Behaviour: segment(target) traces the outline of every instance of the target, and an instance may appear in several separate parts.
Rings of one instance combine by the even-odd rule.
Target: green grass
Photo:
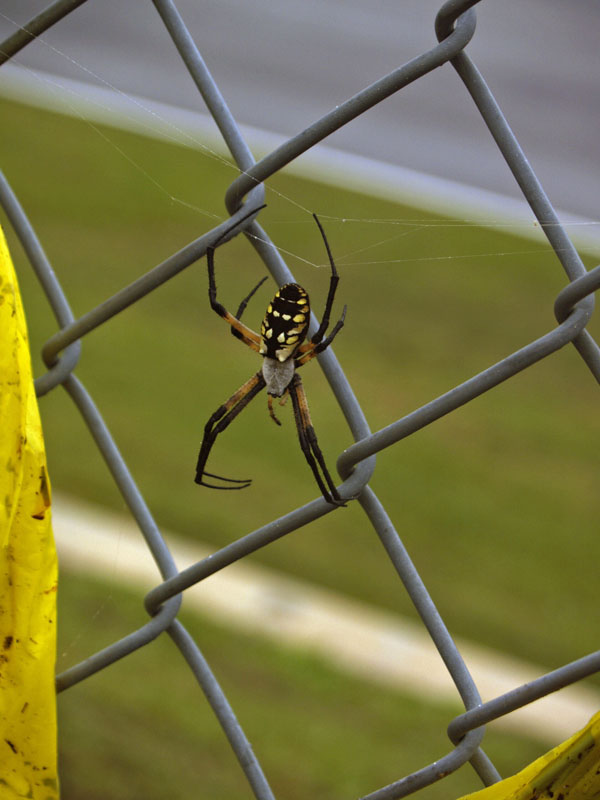
[[[595,648],[600,609],[597,599],[598,535],[597,446],[600,424],[595,383],[574,350],[570,347],[380,455],[372,485],[383,501],[452,633],[554,668]],[[553,298],[566,281],[552,251],[500,231],[452,223],[416,210],[281,174],[268,183],[265,227],[289,257],[290,266],[320,312],[327,286],[323,247],[307,209],[321,214],[341,274],[337,307],[348,303],[347,323],[334,348],[374,431],[383,427],[553,328]],[[159,524],[220,547],[316,496],[316,486],[299,450],[289,408],[279,429],[270,422],[262,397],[217,442],[209,465],[218,473],[255,479],[250,490],[228,494],[199,489],[191,480],[202,428],[210,413],[258,367],[256,357],[234,340],[208,305],[205,261],[201,261],[85,338],[77,373],[95,399]],[[220,199],[236,172],[228,165],[197,152],[106,128],[99,133],[87,123],[4,102],[0,144],[5,170],[39,235],[77,316],[87,311],[212,226],[211,214],[223,215]],[[360,507],[353,505],[291,534],[251,558],[384,608],[414,616],[410,603]],[[122,709],[119,685],[94,700],[95,687],[110,685],[117,670],[144,669],[145,652],[64,696],[64,707],[90,692],[90,705],[64,716],[68,773],[89,770],[99,754],[117,777],[102,797],[125,797],[129,767],[127,726],[147,727],[147,716],[132,703]],[[53,487],[119,509],[123,504],[87,432],[64,393],[57,391],[42,399],[41,406]],[[402,697],[388,716],[397,720],[393,731],[374,720],[373,749],[386,755],[376,778],[373,752],[338,759],[342,781],[349,763],[365,773],[362,791],[393,778],[406,745],[407,719],[423,718],[416,766],[426,763],[425,748],[446,748],[434,712]],[[315,426],[329,464],[350,441],[349,433],[316,363],[303,373]],[[220,297],[232,309],[264,272],[260,262],[240,239],[218,250],[217,268]],[[13,234],[7,231],[25,299],[37,375],[43,371],[38,350],[57,328]],[[278,736],[259,748],[270,764],[269,773],[320,770],[309,793],[317,797],[349,796],[325,784],[336,750],[303,754],[301,767],[278,761]],[[227,685],[236,706],[248,704],[248,718],[258,715],[253,740],[270,735],[251,681],[238,686],[235,674]],[[317,752],[319,737],[293,719],[304,712],[300,690],[281,724],[298,727]],[[247,312],[248,323],[258,326],[273,288],[264,288]],[[240,659],[237,637],[214,631],[215,653],[231,648],[231,660]],[[185,745],[197,760],[213,753],[191,735]],[[342,723],[349,694],[342,692],[340,732],[355,725],[360,743],[363,720]],[[256,678],[264,702],[279,677]],[[95,630],[93,598],[80,628]],[[196,710],[173,738],[184,736],[194,724]],[[64,576],[62,597],[67,598],[73,578]],[[76,609],[66,602],[64,630]],[[156,691],[161,703],[174,685]],[[158,746],[150,731],[147,752]],[[374,704],[386,717],[386,700]],[[261,643],[243,643],[244,654]],[[124,730],[120,748],[111,744]],[[325,741],[336,737],[324,726]],[[134,796],[150,796],[144,786]],[[281,796],[296,797],[288,786]]]
[[[229,699],[277,798],[291,800],[359,797],[441,757],[452,748],[443,731],[458,709],[425,705],[412,697],[339,675],[315,657],[223,629],[200,617],[184,617],[184,622],[197,641]],[[162,636],[156,642],[58,696],[61,751],[62,796],[67,800],[94,800],[171,799],[227,800],[252,797],[240,768],[204,697],[171,640]],[[144,622],[140,597],[69,574],[63,576],[59,610],[63,651],[58,653],[60,670]],[[544,748],[519,737],[491,731],[486,738],[486,750],[502,771],[514,771],[540,755]],[[480,782],[468,764],[451,777],[425,790],[423,798],[445,800],[480,788]]]

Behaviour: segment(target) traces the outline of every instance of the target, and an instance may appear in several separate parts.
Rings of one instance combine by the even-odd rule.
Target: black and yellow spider
[[[334,505],[345,505],[328,471],[313,428],[303,384],[296,370],[303,366],[329,346],[344,324],[346,308],[329,334],[325,338],[339,278],[325,233],[317,216],[313,215],[325,244],[331,268],[330,284],[324,312],[319,328],[308,341],[304,343],[310,320],[310,307],[308,293],[299,284],[289,283],[281,287],[269,305],[261,329],[260,336],[241,322],[241,317],[250,299],[266,279],[262,279],[252,291],[243,299],[235,316],[231,315],[217,299],[214,263],[214,247],[206,249],[209,281],[209,299],[211,308],[230,325],[232,334],[263,357],[262,369],[241,386],[232,396],[213,413],[206,424],[197,464],[195,483],[217,489],[243,489],[250,485],[252,479],[238,480],[219,476],[205,471],[207,459],[218,434],[225,430],[229,425],[263,388],[267,389],[269,414],[276,424],[281,425],[273,410],[273,398],[280,398],[281,406],[291,397],[301,448],[325,500]],[[205,477],[221,481],[230,485],[217,485],[205,482]]]

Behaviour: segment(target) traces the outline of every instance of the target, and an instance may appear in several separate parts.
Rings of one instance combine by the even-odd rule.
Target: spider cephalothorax
[[[279,397],[282,404],[291,397],[301,448],[325,499],[336,506],[344,504],[328,471],[313,428],[302,382],[296,370],[327,348],[344,323],[346,308],[329,335],[325,336],[339,278],[323,229],[317,217],[313,215],[322,235],[328,253],[331,269],[330,285],[322,321],[316,333],[304,344],[310,321],[310,305],[307,292],[298,284],[289,283],[280,288],[269,305],[261,327],[260,336],[240,321],[248,302],[266,278],[259,283],[242,302],[234,317],[216,300],[216,284],[214,270],[214,247],[207,250],[209,281],[209,299],[211,306],[231,327],[232,334],[264,357],[262,368],[212,414],[206,425],[196,468],[196,483],[218,489],[242,489],[250,485],[251,481],[226,478],[206,472],[204,468],[215,439],[263,388],[267,389],[269,414],[277,424],[281,424],[273,411],[273,397]],[[234,485],[218,485],[205,482],[205,476]]]

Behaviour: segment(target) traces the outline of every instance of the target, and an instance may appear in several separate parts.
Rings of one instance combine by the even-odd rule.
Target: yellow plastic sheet
[[[26,325],[15,274],[4,236],[0,229],[0,785],[0,800],[31,798],[35,800],[57,800],[58,796],[56,744],[56,705],[54,683],[56,633],[56,606],[57,564],[50,516],[50,495],[41,425],[33,384]]]
[[[600,712],[590,720],[587,726],[565,742],[556,747],[513,776],[463,798],[460,800],[591,800],[600,798]]]

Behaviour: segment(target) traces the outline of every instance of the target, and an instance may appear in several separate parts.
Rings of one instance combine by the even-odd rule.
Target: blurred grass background
[[[572,347],[566,349],[380,455],[372,485],[385,505],[452,633],[553,668],[595,649],[600,610],[596,595],[598,494],[593,480],[598,464],[595,382]],[[308,211],[321,215],[341,275],[336,312],[347,302],[347,323],[334,348],[374,431],[388,424],[553,328],[552,302],[567,281],[551,249],[497,229],[482,227],[281,174],[269,182],[263,222],[320,315],[329,283],[322,243]],[[286,408],[281,429],[271,423],[261,396],[216,443],[208,468],[220,474],[255,478],[249,491],[224,494],[198,488],[191,478],[207,416],[258,368],[256,356],[234,339],[208,305],[204,259],[84,339],[78,374],[95,399],[159,524],[219,547],[316,496],[315,484],[298,446],[291,413]],[[213,215],[225,217],[220,200],[236,172],[231,166],[204,153],[4,101],[0,143],[5,171],[39,236],[78,317],[214,225]],[[454,710],[437,708],[333,674],[325,665],[194,619],[189,621],[237,710],[274,787],[284,797],[345,797],[364,793],[422,765],[450,749],[443,731]],[[168,642],[159,642],[60,697],[64,797],[249,797],[206,705],[185,700],[197,690]],[[361,509],[355,503],[255,554],[251,559],[414,618],[410,603]],[[57,391],[40,400],[53,487],[117,509],[123,504],[84,426],[64,393]],[[60,670],[142,622],[141,605],[117,589],[62,575]],[[316,431],[330,467],[351,438],[316,362],[303,372]],[[241,236],[217,252],[219,298],[232,310],[265,270]],[[57,326],[13,235],[7,231],[28,315],[36,375],[44,371],[37,353]],[[494,734],[485,747],[504,771],[515,771],[545,747]],[[449,782],[424,791],[423,798],[451,797],[479,787],[467,767]],[[257,328],[275,287],[265,286],[246,312],[247,323]]]

